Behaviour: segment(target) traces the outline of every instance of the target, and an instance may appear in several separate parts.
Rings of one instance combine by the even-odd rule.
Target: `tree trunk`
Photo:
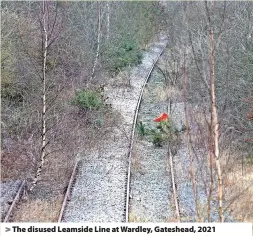
[[[97,46],[95,60],[93,65],[92,72],[90,79],[87,84],[88,87],[89,85],[89,83],[94,79],[95,75],[95,71],[98,61],[98,59],[100,51],[100,45],[101,29],[101,1],[98,1],[98,23],[97,40]]]
[[[106,2],[107,12],[107,38],[106,36],[107,40],[109,40],[110,34],[110,6],[109,2]]]
[[[209,128],[209,163],[210,177],[210,181],[208,197],[208,221],[211,222],[211,203],[212,199],[213,185],[213,131],[212,126],[213,122],[212,115],[211,113],[211,122],[208,124]]]
[[[191,146],[190,132],[189,127],[189,122],[187,104],[187,93],[188,77],[186,71],[186,56],[184,52],[184,65],[183,69],[184,83],[184,106],[185,114],[186,130],[186,134],[188,153],[190,161],[190,174],[193,190],[195,203],[195,207],[198,220],[200,222],[201,219],[200,218],[198,207],[197,187],[196,177],[195,173],[195,169],[193,165],[193,158]]]
[[[47,16],[46,12],[47,10],[46,3],[44,0],[42,3],[42,11],[43,17],[42,21],[43,33],[43,46],[44,44],[43,51],[43,55],[42,82],[42,141],[41,146],[40,163],[37,169],[35,177],[30,188],[30,192],[31,191],[36,187],[38,181],[41,174],[42,168],[44,164],[46,153],[45,154],[46,142],[46,73],[47,53],[48,41],[47,22],[46,18]]]
[[[211,59],[210,57],[211,65],[211,94],[212,118],[213,124],[214,138],[214,153],[216,161],[217,174],[218,178],[218,192],[219,212],[219,221],[223,223],[223,219],[222,198],[222,175],[220,162],[219,151],[219,127],[217,110],[216,106],[215,95],[215,84],[214,55],[214,32],[213,25],[211,25],[210,28],[210,41]]]

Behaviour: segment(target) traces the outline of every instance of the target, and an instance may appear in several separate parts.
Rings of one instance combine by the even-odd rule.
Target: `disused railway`
[[[155,57],[150,64],[149,68],[145,70],[145,74],[143,76],[144,79],[141,87],[139,91],[138,99],[136,104],[132,120],[132,124],[127,155],[127,165],[125,171],[126,175],[125,182],[124,199],[122,199],[122,203],[124,200],[124,212],[122,212],[123,217],[121,221],[124,222],[129,222],[129,212],[131,185],[131,175],[132,155],[134,142],[135,134],[137,119],[142,99],[144,90],[147,84],[157,62],[160,57],[164,51],[167,45],[167,39],[164,37],[158,48],[152,49],[157,52]],[[77,163],[75,166],[69,182],[69,185],[66,192],[61,210],[59,217],[58,222],[65,221],[67,223],[68,219],[64,219],[64,213],[68,204],[71,200],[71,190],[74,188],[73,185],[75,181],[78,170],[77,166],[81,165],[80,161],[78,165]],[[85,212],[82,213],[85,214]]]
[[[166,47],[167,43],[167,39],[163,38],[161,43],[162,47],[157,48],[153,51],[156,51],[156,56],[153,60],[148,69],[146,69],[143,82],[139,92],[138,98],[134,112],[131,130],[130,134],[128,150],[126,158],[127,158],[127,165],[125,171],[125,176],[124,199],[121,200],[124,202],[124,210],[122,213],[122,219],[121,221],[125,222],[129,222],[130,195],[131,189],[131,172],[133,148],[134,144],[135,135],[137,119],[139,112],[140,106],[142,101],[143,95],[144,90],[149,81],[149,79],[156,64]],[[67,187],[64,196],[61,209],[59,213],[58,222],[64,221],[64,215],[69,202],[71,201],[71,197],[73,188],[74,188],[77,176],[81,163],[80,159],[75,164]],[[8,222],[13,210],[20,199],[25,189],[26,185],[26,181],[23,181],[20,186],[14,199],[12,202],[10,207],[3,222]],[[171,167],[171,175],[173,179],[173,167]],[[175,191],[177,186],[172,186]],[[171,183],[174,183],[174,180],[171,179]],[[85,214],[85,212],[82,213]]]

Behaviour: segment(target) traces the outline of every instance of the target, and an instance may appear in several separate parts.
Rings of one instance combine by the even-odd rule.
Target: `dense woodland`
[[[213,178],[218,180],[211,181],[211,189],[218,189],[226,194],[227,175],[237,166],[241,176],[248,175],[253,163],[253,2],[226,2],[222,1],[192,2],[108,2],[101,1],[85,2],[51,1],[25,2],[3,1],[1,5],[1,94],[2,116],[1,122],[2,170],[2,181],[27,178],[32,194],[56,195],[63,192],[62,185],[48,192],[49,178],[61,182],[68,176],[78,154],[95,146],[112,125],[120,125],[119,114],[115,113],[107,102],[103,92],[104,87],[109,84],[113,86],[128,86],[127,73],[131,68],[141,62],[143,54],[151,43],[158,41],[161,35],[167,35],[169,42],[167,48],[169,56],[166,66],[160,69],[168,85],[184,93],[183,101],[188,104],[188,115],[192,121],[201,113],[204,118],[191,127],[200,136],[197,144],[210,152],[210,156],[220,169]],[[244,195],[246,199],[239,201],[241,211],[236,213],[240,221],[252,221],[252,198],[253,194],[252,190],[247,187],[237,191],[234,201]],[[224,195],[218,195],[219,201],[223,199]],[[219,173],[222,177],[223,182],[219,182]]]

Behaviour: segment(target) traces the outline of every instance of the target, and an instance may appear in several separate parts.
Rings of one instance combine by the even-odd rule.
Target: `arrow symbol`
[[[11,228],[5,227],[5,232],[7,232],[11,230]]]

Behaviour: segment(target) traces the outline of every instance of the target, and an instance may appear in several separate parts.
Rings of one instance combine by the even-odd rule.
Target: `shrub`
[[[155,146],[160,147],[161,147],[163,142],[164,142],[164,138],[162,134],[159,132],[155,132],[153,133],[152,134],[152,142]]]
[[[164,145],[162,144],[169,143],[179,142],[180,138],[179,139],[179,134],[184,132],[185,130],[185,125],[183,125],[180,129],[176,128],[172,121],[171,120],[163,119],[163,116],[159,116],[161,117],[155,119],[154,121],[158,123],[154,129],[150,129],[144,126],[144,124],[140,121],[137,125],[137,130],[138,132],[142,137],[146,135],[150,137],[150,140],[155,146],[160,147]]]
[[[98,92],[96,92],[88,90],[79,90],[81,91],[77,91],[75,97],[72,101],[72,104],[77,106],[81,109],[97,110],[102,107],[103,104],[101,96]]]
[[[136,42],[132,40],[126,40],[122,42],[118,45],[119,46],[109,48],[107,52],[106,53],[106,58],[110,58],[110,60],[107,60],[107,69],[112,73],[117,73],[124,68],[128,66],[132,66],[140,64],[142,59],[142,55],[141,51],[138,47]]]

